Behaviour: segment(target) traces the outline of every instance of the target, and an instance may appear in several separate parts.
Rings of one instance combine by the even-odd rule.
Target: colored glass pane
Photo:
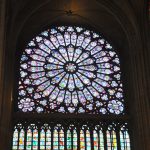
[[[53,133],[53,148],[54,150],[58,150],[58,147],[59,143],[57,142],[59,142],[58,137],[58,131],[55,129]]]
[[[33,132],[32,146],[32,148],[33,150],[37,150],[38,148],[38,130],[35,129]]]
[[[86,150],[91,150],[91,144],[90,133],[87,129],[86,134]]]
[[[27,141],[26,145],[26,149],[29,150],[31,150],[32,142],[32,133],[31,129],[28,129],[27,132],[27,140],[25,141]]]
[[[94,146],[94,150],[98,150],[98,143],[99,139],[98,141],[98,135],[97,131],[94,130],[93,135],[93,140]]]
[[[72,138],[71,131],[69,129],[67,132],[67,150],[72,150]]]
[[[99,138],[100,142],[99,140],[100,144],[100,150],[104,150],[104,136],[102,130],[99,130]]]
[[[45,131],[42,129],[40,133],[40,148],[41,150],[45,150]]]
[[[59,132],[59,149],[62,150],[64,149],[64,132],[65,131],[61,130]]]
[[[51,131],[48,129],[46,133],[46,149],[49,150],[51,149]]]
[[[25,134],[24,136],[24,132],[23,128],[20,132],[19,137],[19,148],[20,150],[24,150],[24,138]]]
[[[15,150],[19,149],[18,148],[18,130],[16,128],[13,134],[13,145],[12,149]]]
[[[21,56],[20,63],[20,76],[18,84],[18,109],[24,112],[32,111],[40,113],[44,112],[79,113],[109,114],[120,114],[124,112],[124,105],[122,85],[121,79],[120,64],[118,56],[112,46],[99,34],[81,27],[61,26],[46,30],[31,40],[26,47]]]
[[[77,132],[75,128],[73,131],[73,150],[77,150]]]
[[[117,150],[117,145],[116,132],[114,130],[114,128],[113,130],[110,126],[107,132],[107,149],[110,150]]]
[[[124,125],[121,129],[120,134],[120,140],[121,150],[130,150],[131,149],[130,146],[130,140],[128,131]]]
[[[84,131],[82,129],[80,132],[80,150],[85,150],[85,140]]]
[[[106,146],[107,150],[119,150],[117,149],[126,150],[131,150],[129,133],[128,132],[127,123],[124,124],[119,126],[118,124],[114,123],[110,124],[106,132],[106,134],[104,133],[105,127],[103,124],[97,125],[96,126],[90,122],[90,126],[81,124],[82,127],[80,131],[80,137],[78,141],[77,130],[77,126],[71,124],[67,130],[60,124],[58,124],[53,128],[51,128],[51,125],[45,124],[39,128],[34,125],[36,124],[30,124],[32,125],[28,126],[27,130],[24,130],[24,126],[18,123],[15,127],[13,135],[13,141],[12,150],[19,150],[23,149],[32,150],[30,149],[37,150],[39,146],[41,150],[51,150],[51,146],[53,145],[53,149],[57,149],[64,150],[65,145],[67,146],[67,150],[77,150],[78,148],[78,143],[79,141],[80,150],[88,150],[92,149],[92,147],[96,150],[104,150],[104,147]],[[119,130],[119,137],[120,141],[117,141],[116,134],[115,130]],[[51,141],[51,133],[53,133],[53,141]],[[104,145],[104,139],[106,139],[107,144],[108,145]],[[26,145],[25,146],[24,141],[26,141]],[[117,145],[118,142],[120,142],[120,146],[119,144]],[[27,135],[27,136],[25,140],[25,135]],[[66,134],[66,140],[64,139]]]

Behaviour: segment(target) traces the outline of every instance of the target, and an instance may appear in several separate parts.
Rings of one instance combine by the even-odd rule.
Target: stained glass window
[[[17,83],[17,105],[18,109],[14,114],[21,114],[23,117],[20,124],[20,118],[16,115],[13,131],[12,150],[66,150],[92,150],[131,150],[127,121],[122,122],[113,120],[113,118],[122,117],[126,115],[124,108],[123,87],[121,79],[120,62],[117,52],[107,40],[100,34],[82,27],[72,26],[58,26],[46,30],[40,33],[29,42],[21,54],[19,64],[19,74]],[[28,112],[32,116],[28,116]]]
[[[85,150],[85,137],[84,130],[80,130],[80,150]]]
[[[13,150],[17,150],[18,148],[18,131],[19,130],[15,129],[13,135],[13,144],[12,148]]]
[[[53,133],[53,148],[54,150],[58,150],[59,141],[58,134],[58,130],[56,126],[55,129]]]
[[[73,150],[77,150],[77,134],[76,127],[73,131]]]
[[[51,130],[49,129],[47,129],[46,134],[46,149],[51,149]]]
[[[67,150],[72,150],[72,135],[70,130],[68,130],[67,133]]]
[[[84,123],[80,123],[77,125],[70,124],[66,125],[58,124],[53,127],[53,124],[43,124],[45,125],[39,124],[38,128],[35,124],[28,125],[27,130],[24,130],[24,125],[20,124],[16,125],[13,133],[12,150],[32,150],[30,149],[37,150],[39,146],[41,150],[52,150],[50,149],[57,150],[64,150],[66,144],[66,149],[69,150],[77,150],[79,145],[80,150],[92,150],[92,146],[95,150],[103,150],[107,148],[107,150],[131,150],[129,132],[128,133],[127,123],[122,124],[118,125],[119,124],[112,122],[105,131],[106,127],[102,125],[104,125],[104,123],[100,123],[96,125],[92,123],[90,123],[90,127],[88,124],[81,125]],[[81,127],[77,133],[77,129],[80,125]],[[104,140],[106,140],[107,144],[105,144]],[[119,136],[117,139],[117,132]],[[25,137],[26,133],[27,135],[25,139]],[[66,141],[65,138],[65,134],[66,136]],[[116,144],[119,143],[121,144]],[[93,146],[92,145],[93,142]]]
[[[90,131],[88,130],[86,130],[86,148],[87,150],[91,150],[91,137],[90,139],[91,135],[90,137]]]
[[[41,33],[31,40],[27,45],[21,56],[20,65],[20,77],[18,83],[18,110],[25,112],[50,112],[73,113],[83,113],[106,114],[124,114],[124,105],[122,84],[121,79],[120,64],[118,56],[115,50],[109,42],[101,35],[81,27],[59,26],[47,30]]]
[[[51,149],[51,129],[49,125],[48,124],[44,124],[41,128],[40,135],[40,148],[41,150],[45,150],[45,146],[47,150],[48,148],[48,150]]]
[[[24,150],[24,138],[25,134],[24,136],[24,130],[22,128],[19,135],[19,148],[20,150]]]
[[[62,128],[59,132],[59,149],[62,150],[64,149],[64,130]]]
[[[30,124],[32,125],[28,126],[27,133],[27,140],[25,141],[27,141],[26,145],[26,149],[29,150],[33,149],[34,150],[38,150],[38,133],[37,126],[34,124]]]
[[[94,150],[100,150],[98,149],[103,150],[104,150],[104,138],[103,134],[105,133],[102,132],[102,128],[98,125],[96,127],[95,125],[95,130],[93,132],[93,138]]]
[[[111,124],[108,128],[107,133],[107,146],[108,150],[117,150],[117,145],[116,132],[112,125]]]
[[[93,135],[93,140],[94,146],[94,150],[98,150],[98,145],[99,147],[98,143],[99,139],[98,138],[98,134],[96,130],[94,130]]]
[[[104,150],[104,138],[103,134],[105,133],[102,132],[102,128],[100,131],[99,129],[99,144],[100,150]]]
[[[31,150],[32,142],[32,133],[31,129],[28,129],[27,132],[27,141],[26,146],[27,150]]]
[[[130,150],[131,149],[130,146],[131,148],[130,144],[130,140],[128,130],[126,127],[126,125],[124,125],[121,127],[120,134],[120,140],[121,150]]]
[[[40,148],[41,150],[45,150],[45,143],[46,139],[45,138],[45,130],[43,128],[40,133]]]

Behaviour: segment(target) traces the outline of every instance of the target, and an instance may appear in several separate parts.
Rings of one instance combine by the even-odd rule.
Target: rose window
[[[50,29],[41,33],[30,41],[26,47],[25,51],[22,54],[20,64],[20,76],[18,84],[19,91],[18,96],[18,109],[24,112],[30,111],[35,112],[50,112],[73,113],[109,114],[120,114],[124,113],[124,105],[122,84],[121,81],[120,64],[118,56],[112,46],[101,35],[83,28],[79,27],[62,26]]]

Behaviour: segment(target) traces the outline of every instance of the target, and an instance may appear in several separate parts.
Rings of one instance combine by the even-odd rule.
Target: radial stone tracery
[[[124,108],[123,103],[123,95],[122,84],[120,78],[120,66],[119,59],[117,55],[111,45],[99,35],[92,31],[90,31],[80,27],[63,26],[59,27],[56,27],[43,32],[34,38],[27,46],[21,57],[20,64],[20,71],[18,101],[18,108],[24,112],[30,111],[43,112],[51,112],[74,113],[79,113],[108,114],[112,113],[115,114],[119,114],[123,113]]]

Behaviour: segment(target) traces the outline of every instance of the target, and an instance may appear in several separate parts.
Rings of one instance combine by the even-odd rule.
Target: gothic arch
[[[133,18],[129,19],[128,15],[123,14],[120,12],[128,12],[128,10],[124,10],[118,9],[116,10],[117,7],[122,8],[121,4],[117,4],[117,6],[114,1],[111,4],[106,1],[102,4],[107,8],[113,12],[115,12],[115,18],[120,18],[116,23],[121,22],[122,26],[125,26],[124,29],[121,26],[121,30],[123,29],[126,33],[125,35],[123,31],[119,32],[123,35],[126,42],[128,46],[124,48],[124,52],[128,51],[126,56],[125,56],[124,60],[128,60],[128,56],[130,56],[131,66],[130,68],[126,68],[128,73],[131,69],[132,71],[128,77],[125,74],[125,80],[129,82],[126,88],[130,87],[127,93],[131,93],[127,96],[131,101],[131,104],[129,101],[129,105],[131,109],[133,104],[131,99],[135,99],[133,100],[135,107],[133,111],[131,112],[133,120],[134,127],[138,127],[136,131],[140,131],[139,135],[135,130],[134,134],[137,138],[136,142],[135,147],[141,147],[138,149],[146,149],[148,144],[144,144],[144,143],[148,142],[148,136],[146,132],[147,130],[148,132],[148,127],[149,123],[147,118],[149,118],[148,115],[149,113],[148,90],[144,88],[147,87],[146,82],[146,74],[143,70],[142,74],[140,68],[141,68],[145,69],[147,62],[146,63],[143,59],[147,56],[144,56],[144,49],[147,49],[147,47],[142,46],[141,42],[142,36],[141,38],[140,28],[137,24],[136,26],[137,20],[137,19],[132,16]],[[19,22],[19,16],[21,17],[22,16],[18,15],[17,14],[18,18],[13,17],[14,26],[9,28],[12,28],[8,31],[9,35],[9,37],[7,34],[6,55],[5,63],[7,66],[7,68],[5,68],[5,81],[4,79],[5,85],[3,95],[3,99],[6,99],[3,103],[4,106],[2,119],[3,121],[3,127],[6,125],[8,128],[9,120],[4,120],[5,116],[5,109],[11,108],[10,104],[10,100],[12,99],[13,80],[14,79],[9,77],[9,75],[13,76],[13,67],[15,56],[15,52],[13,52],[21,46],[16,46],[17,44],[18,39],[23,37],[24,36],[19,36],[21,32],[25,36],[22,40],[26,41],[25,39],[29,37],[30,38],[32,34],[24,34],[27,31],[23,29],[25,29],[27,24],[24,24],[22,30],[19,31],[20,33],[17,32],[21,24]],[[140,139],[140,134],[144,135],[142,141],[142,145]],[[143,114],[147,114],[144,119],[139,119],[142,118]],[[134,23],[134,25],[131,24],[131,19]],[[114,38],[115,40],[113,41],[118,41],[116,40],[120,38]],[[97,30],[100,26],[96,26]],[[145,0],[141,2],[145,3]],[[138,17],[137,13],[135,17]],[[114,37],[110,37],[111,40]],[[132,89],[134,92],[130,92]],[[144,121],[145,125],[142,125]],[[146,147],[142,147],[143,144]],[[25,42],[20,42],[22,43],[21,45]],[[131,9],[129,6],[128,9]],[[107,34],[105,35],[109,35],[109,33]],[[134,118],[138,118],[137,120]],[[127,23],[125,22],[124,21],[127,21]],[[127,34],[126,32],[128,29]],[[126,18],[123,17],[126,16]],[[123,20],[121,18],[124,18]],[[119,14],[121,13],[122,15]],[[139,62],[137,61],[140,60]],[[136,94],[139,93],[138,95]]]

